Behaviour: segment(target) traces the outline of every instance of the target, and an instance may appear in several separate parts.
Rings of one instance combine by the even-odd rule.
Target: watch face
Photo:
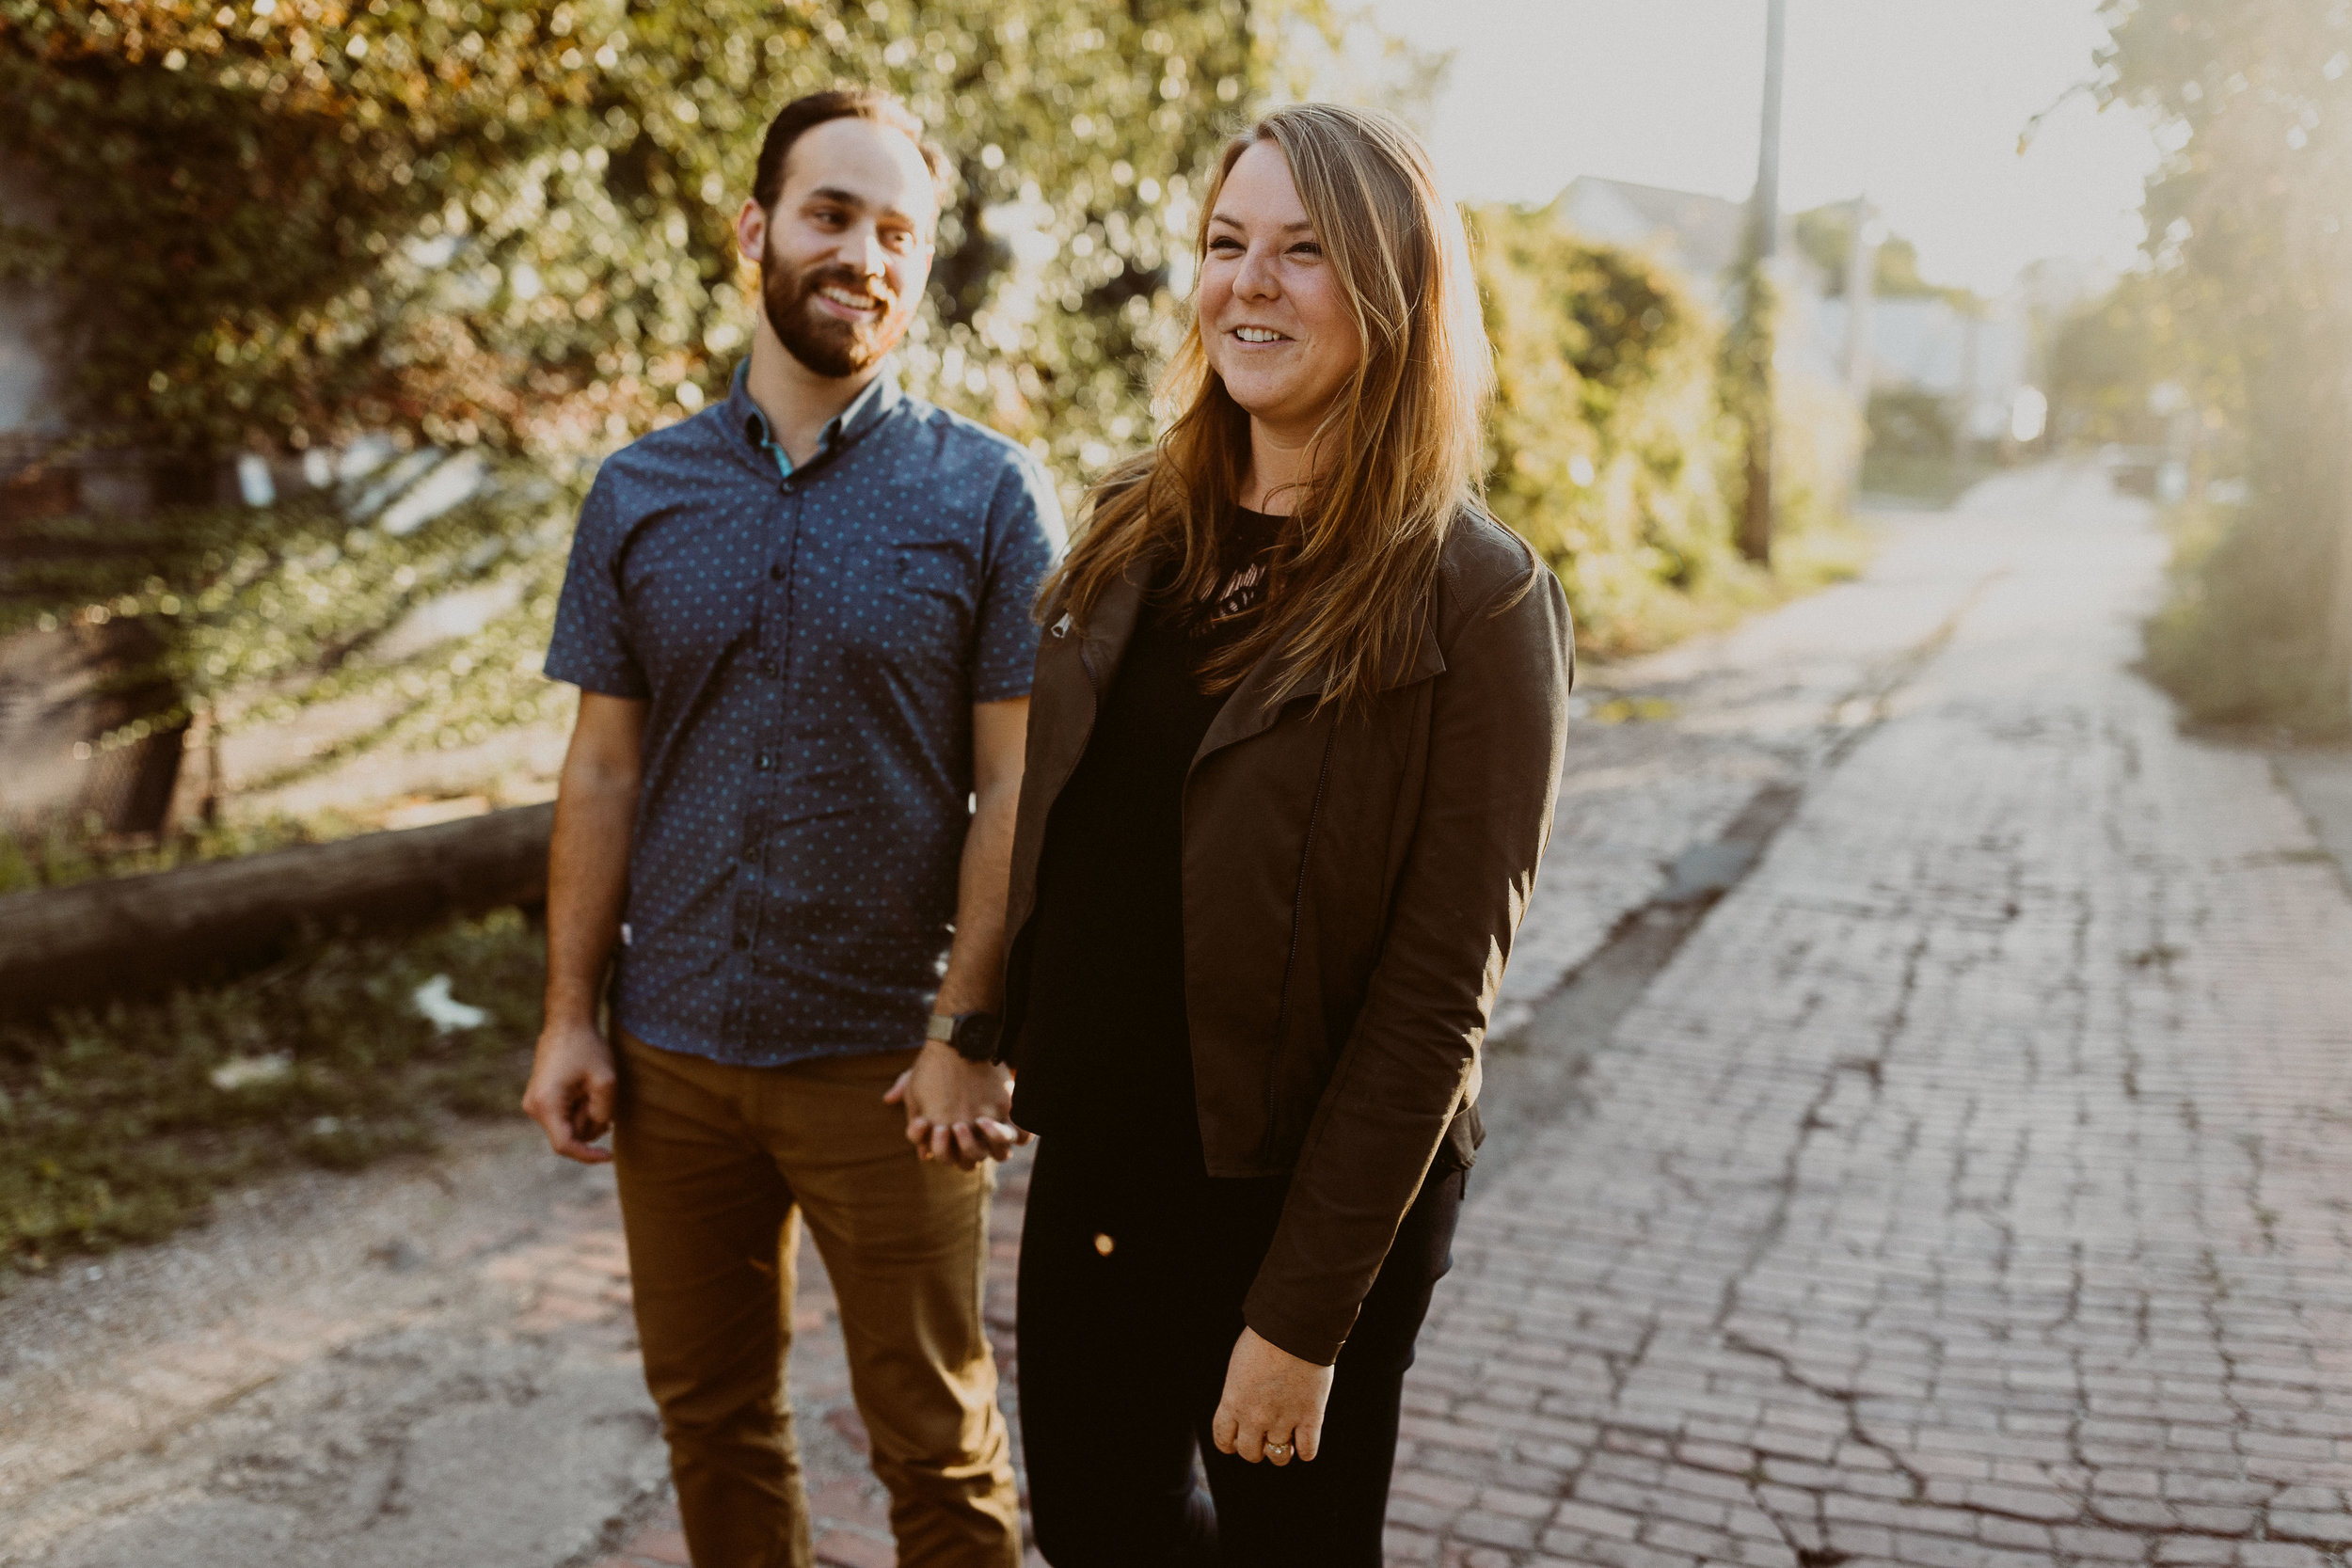
[[[985,1061],[993,1055],[998,1031],[999,1021],[993,1015],[982,1013],[971,1013],[959,1016],[956,1020],[952,1043],[958,1053],[973,1061]]]

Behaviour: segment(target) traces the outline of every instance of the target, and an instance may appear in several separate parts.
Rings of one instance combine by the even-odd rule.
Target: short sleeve
[[[1062,548],[1066,532],[1058,499],[1050,480],[1027,454],[1013,454],[992,504],[988,553],[972,680],[973,702],[981,703],[1025,698],[1030,691],[1039,634],[1032,611],[1038,592]]]
[[[626,531],[609,468],[600,472],[582,506],[555,616],[553,632],[544,669],[548,677],[575,685],[587,691],[625,698],[644,699],[651,689],[630,646],[616,566]]]

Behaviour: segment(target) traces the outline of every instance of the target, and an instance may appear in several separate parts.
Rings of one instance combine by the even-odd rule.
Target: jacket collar
[[[1260,657],[1228,697],[1203,738],[1195,759],[1270,729],[1290,701],[1319,695],[1329,686],[1330,671],[1323,666],[1311,669],[1278,701],[1273,694],[1289,655],[1291,640],[1286,636]],[[1144,596],[1157,562],[1149,557],[1134,561],[1120,579],[1103,594],[1081,641],[1079,656],[1098,691],[1107,690],[1139,619]],[[1438,674],[1447,668],[1432,616],[1425,616],[1418,644],[1403,652],[1389,676],[1375,684],[1375,690],[1395,689]]]

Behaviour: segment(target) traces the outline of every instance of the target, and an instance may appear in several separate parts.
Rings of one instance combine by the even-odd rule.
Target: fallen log
[[[514,808],[433,826],[385,832],[167,871],[0,896],[0,1012],[22,1015],[63,1005],[87,1005],[222,977],[269,964],[309,933],[381,934],[418,927],[449,916],[544,901],[552,804]]]

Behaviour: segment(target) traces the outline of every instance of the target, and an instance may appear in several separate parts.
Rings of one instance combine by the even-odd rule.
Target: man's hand
[[[1310,1462],[1317,1456],[1325,1410],[1334,1376],[1333,1369],[1294,1356],[1245,1327],[1232,1352],[1221,1399],[1213,1419],[1213,1437],[1218,1449],[1254,1464],[1266,1459],[1279,1468],[1295,1458]]]
[[[914,1066],[899,1077],[883,1098],[887,1103],[903,1104],[908,1115],[907,1135],[921,1158],[951,1161],[968,1171],[988,1159],[1005,1160],[1016,1145],[1028,1142],[1032,1135],[1010,1124],[1011,1078],[1001,1065],[967,1062],[946,1043],[927,1041]]]
[[[633,816],[638,804],[642,739],[647,707],[645,702],[584,691],[561,781],[549,851],[548,911],[548,983],[545,1019],[521,1109],[543,1128],[555,1152],[585,1164],[610,1161],[611,1152],[592,1146],[612,1126],[616,1075],[612,1048],[596,1027],[597,1001],[621,927]]]
[[[605,1163],[613,1158],[610,1150],[595,1145],[612,1127],[616,1083],[614,1061],[611,1046],[592,1023],[548,1024],[537,1042],[532,1072],[522,1102],[522,1110],[542,1127],[554,1152],[584,1164]]]

